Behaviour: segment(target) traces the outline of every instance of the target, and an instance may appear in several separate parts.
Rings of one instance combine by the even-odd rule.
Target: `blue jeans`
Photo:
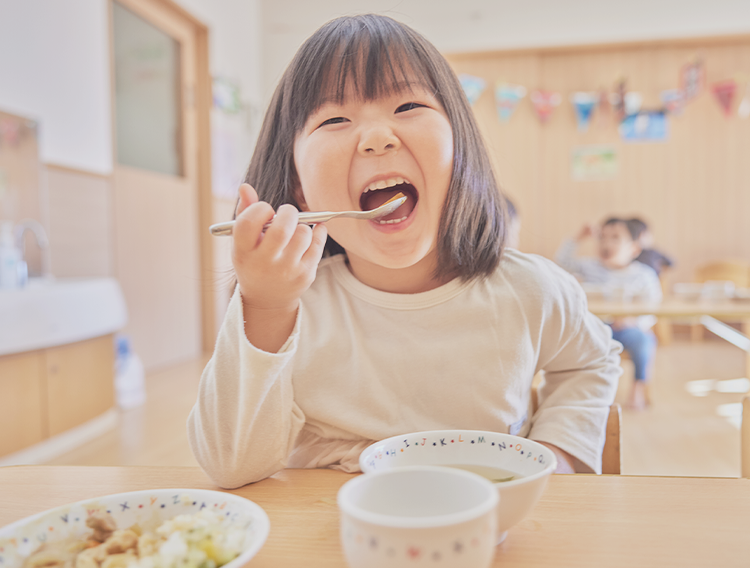
[[[635,370],[635,380],[644,382],[647,378],[648,369],[654,357],[656,346],[656,338],[651,330],[645,331],[638,327],[628,327],[618,330],[613,330],[613,339],[621,343],[630,356],[634,364]]]

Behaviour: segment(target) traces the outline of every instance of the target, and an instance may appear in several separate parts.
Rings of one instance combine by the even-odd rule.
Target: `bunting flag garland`
[[[582,132],[587,130],[593,114],[599,99],[599,94],[595,92],[576,92],[570,97],[576,114],[578,130]]]
[[[520,85],[498,82],[495,88],[495,100],[500,122],[507,122],[517,107],[519,102],[526,94],[526,88]]]
[[[705,83],[705,68],[701,59],[696,60],[683,66],[680,73],[680,86],[684,96],[685,102],[689,102],[699,94]]]
[[[486,83],[484,79],[474,76],[466,74],[462,74],[458,75],[459,81],[470,104],[473,105],[480,96],[486,87]]]
[[[621,122],[627,114],[625,109],[626,87],[626,79],[620,79],[615,86],[615,91],[611,93],[609,101],[616,117]]]
[[[642,102],[643,98],[641,94],[637,92],[626,92],[624,96],[624,107],[625,115],[628,116],[636,114],[641,110]]]
[[[679,89],[670,89],[668,90],[662,91],[660,96],[665,110],[668,114],[678,116],[682,114],[685,104],[685,99],[683,91]]]
[[[542,123],[546,123],[554,110],[561,102],[562,98],[560,94],[556,92],[541,90],[535,90],[530,94],[530,99],[539,118]]]
[[[724,112],[725,116],[729,117],[731,114],[732,105],[737,88],[737,82],[732,78],[712,84],[712,90],[719,104]]]

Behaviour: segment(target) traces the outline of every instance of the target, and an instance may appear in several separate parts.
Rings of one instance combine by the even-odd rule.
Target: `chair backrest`
[[[621,474],[621,406],[616,403],[610,406],[606,429],[605,443],[602,454],[602,474]],[[538,391],[535,385],[531,391],[532,412],[536,412],[538,405]],[[746,452],[750,463],[750,446]],[[750,445],[750,431],[747,437],[748,444]],[[748,467],[748,477],[750,477],[750,464]],[[750,416],[750,409],[747,414]]]
[[[742,402],[742,413],[741,436],[741,446],[740,450],[741,458],[741,477],[750,478],[750,396],[744,396]]]
[[[708,264],[701,266],[696,269],[696,281],[701,283],[709,281],[731,281],[738,287],[750,287],[750,263],[738,260],[736,261],[728,260]]]

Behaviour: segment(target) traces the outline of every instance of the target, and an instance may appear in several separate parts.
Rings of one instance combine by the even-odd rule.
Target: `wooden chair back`
[[[738,287],[750,287],[750,263],[738,260],[728,260],[708,264],[701,266],[696,269],[696,281],[700,283],[711,281],[731,281]]]
[[[750,478],[750,396],[744,396],[742,402],[742,412],[741,435],[741,446],[740,450],[741,456],[741,477],[746,478]]]
[[[609,414],[606,427],[606,434],[605,443],[602,454],[602,474],[621,474],[621,406],[616,403],[609,407]],[[532,412],[536,412],[538,405],[538,391],[536,386],[534,386],[531,393],[532,407]],[[749,464],[747,471],[750,478],[750,431],[747,436],[748,448],[747,455]],[[750,409],[747,414],[750,416]],[[750,430],[750,420],[748,421]]]

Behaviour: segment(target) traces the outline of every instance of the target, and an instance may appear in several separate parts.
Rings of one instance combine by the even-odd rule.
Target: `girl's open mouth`
[[[391,224],[395,224],[407,219],[415,207],[418,199],[418,193],[415,187],[409,182],[403,178],[395,177],[370,184],[361,195],[360,200],[360,206],[363,211],[370,210],[380,206],[400,192],[407,196],[407,201],[392,213],[378,219],[373,222],[385,225]]]

